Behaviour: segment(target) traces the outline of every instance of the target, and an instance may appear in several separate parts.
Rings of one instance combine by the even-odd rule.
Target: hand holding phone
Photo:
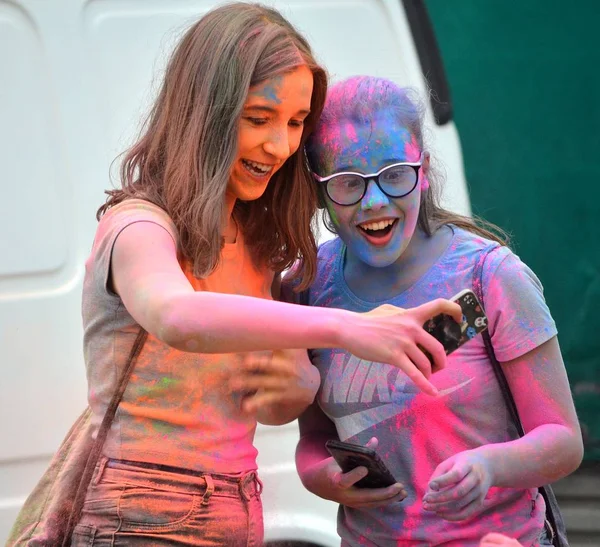
[[[384,488],[396,484],[396,480],[383,461],[373,449],[363,446],[331,439],[327,441],[325,446],[329,452],[338,464],[344,473],[346,473],[357,467],[362,466],[366,468],[368,472],[366,476],[355,483],[354,486],[358,488]]]
[[[457,323],[451,316],[443,314],[433,317],[424,324],[423,328],[443,345],[447,356],[487,328],[487,318],[482,306],[474,293],[469,289],[465,289],[454,296],[450,300],[459,304],[463,312],[462,323]],[[425,350],[423,350],[431,362],[433,363],[431,355]]]

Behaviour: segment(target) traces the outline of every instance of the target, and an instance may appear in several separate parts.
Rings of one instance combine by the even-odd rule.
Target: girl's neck
[[[371,266],[351,255],[347,248],[345,263],[343,269],[344,278],[351,291],[363,300],[377,302],[388,300],[402,293],[414,285],[438,260],[446,250],[451,241],[453,232],[449,226],[442,226],[429,237],[421,229],[417,228],[409,244],[398,260],[389,266],[380,268]]]

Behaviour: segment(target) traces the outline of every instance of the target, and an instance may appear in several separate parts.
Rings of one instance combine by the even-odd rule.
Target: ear
[[[423,163],[421,169],[421,191],[423,192],[429,189],[429,183],[428,176],[430,164],[430,156],[429,152],[424,152],[423,157]]]

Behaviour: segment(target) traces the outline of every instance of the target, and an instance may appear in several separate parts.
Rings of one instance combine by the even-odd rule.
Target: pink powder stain
[[[429,481],[434,470],[442,462],[432,462],[430,456],[431,451],[428,445],[435,444],[448,447],[448,456],[455,452],[452,448],[456,443],[456,438],[454,430],[459,421],[455,416],[444,411],[444,404],[441,399],[427,408],[427,412],[423,412],[418,415],[419,425],[415,424],[412,444],[414,468],[413,466],[416,500],[412,506],[407,507],[404,525],[407,530],[421,530],[423,517],[422,498],[427,490]],[[436,441],[432,442],[432,428],[431,417],[444,413],[444,421],[439,421],[439,427],[435,427]],[[453,422],[457,422],[456,426]]]
[[[351,141],[355,143],[359,142],[358,141],[358,138],[356,132],[354,124],[350,122],[346,122],[344,127],[347,138]]]
[[[411,135],[411,140],[405,143],[405,154],[408,162],[414,162],[418,161],[421,155],[421,150],[419,144],[416,139],[414,135]]]

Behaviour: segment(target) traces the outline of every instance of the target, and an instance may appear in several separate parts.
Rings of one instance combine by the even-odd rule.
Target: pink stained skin
[[[407,494],[402,484],[398,483],[385,488],[373,489],[358,489],[353,485],[367,475],[366,468],[358,467],[347,473],[343,473],[338,465],[325,448],[325,442],[330,439],[338,437],[335,426],[325,415],[316,404],[312,404],[304,413],[300,422],[300,439],[296,452],[296,464],[301,480],[307,489],[320,497],[351,507],[362,508],[373,508],[404,500]],[[373,437],[366,446],[373,448],[377,448],[377,439]]]
[[[479,547],[524,547],[518,540],[509,537],[503,534],[497,533],[489,533],[484,536],[481,541]]]

